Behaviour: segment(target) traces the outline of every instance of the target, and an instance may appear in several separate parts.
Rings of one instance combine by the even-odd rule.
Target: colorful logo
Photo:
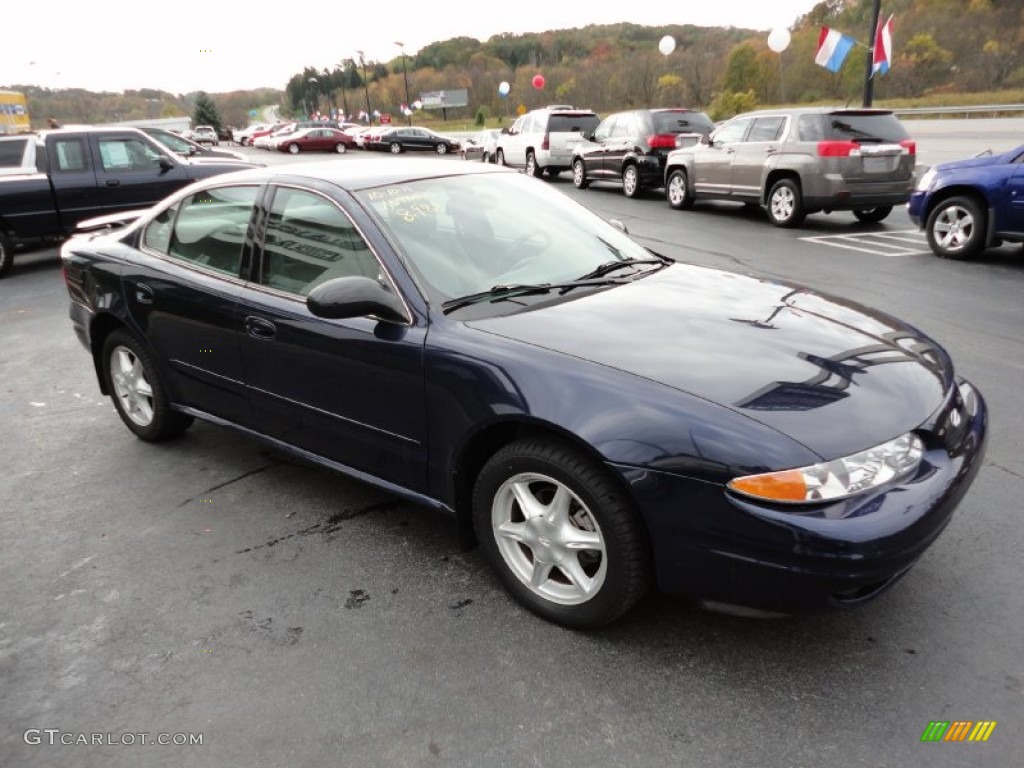
[[[976,742],[984,742],[988,740],[997,725],[997,721],[930,721],[921,737],[922,742],[952,741],[961,742],[965,741]]]

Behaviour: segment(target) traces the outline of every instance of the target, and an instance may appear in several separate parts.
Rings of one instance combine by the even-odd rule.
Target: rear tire
[[[148,442],[158,442],[177,435],[186,430],[193,422],[192,417],[172,411],[156,366],[142,342],[126,330],[117,330],[110,333],[104,342],[102,356],[102,368],[108,390],[120,417],[125,424],[137,437]]]
[[[892,206],[878,206],[873,208],[861,208],[853,210],[853,214],[861,223],[879,223],[889,216],[892,210]]]
[[[629,165],[623,170],[622,181],[623,192],[627,198],[635,198],[641,193],[641,188],[638,170],[635,165]]]
[[[4,233],[0,231],[0,278],[9,273],[13,265],[14,257],[14,247],[9,237]]]
[[[526,154],[526,174],[538,178],[542,176],[543,170],[538,166],[534,152],[531,151]]]
[[[800,226],[806,215],[803,208],[802,197],[799,185],[796,181],[790,178],[783,178],[774,184],[769,194],[767,208],[770,221],[776,226],[782,228],[794,228]]]
[[[473,495],[473,517],[476,534],[492,567],[510,594],[526,608],[551,621],[573,628],[590,629],[608,625],[634,605],[649,587],[652,573],[647,539],[633,503],[602,466],[575,449],[550,439],[523,439],[501,448],[485,465],[478,476]]]
[[[343,154],[347,152],[347,148],[346,143],[340,142],[335,145],[335,152],[339,154]]]
[[[986,238],[986,227],[985,216],[982,206],[972,197],[952,197],[939,203],[929,216],[926,225],[926,231],[928,242],[933,252],[939,257],[957,260],[964,260],[976,256],[984,250]]]
[[[392,154],[400,154],[402,151],[402,146],[400,143],[394,142],[389,145],[389,149]]]

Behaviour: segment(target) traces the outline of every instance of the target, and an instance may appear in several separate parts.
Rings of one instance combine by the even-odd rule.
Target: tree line
[[[413,54],[383,62],[345,59],[329,70],[308,67],[289,76],[283,91],[272,89],[215,94],[211,97],[225,125],[245,125],[252,109],[277,102],[294,114],[339,109],[352,116],[362,110],[396,114],[406,99],[406,79],[411,102],[422,93],[445,90],[467,90],[469,104],[454,115],[492,121],[510,120],[520,111],[551,103],[568,103],[602,112],[652,106],[686,106],[707,110],[716,120],[757,105],[860,102],[870,30],[871,0],[823,0],[791,25],[791,43],[781,54],[768,49],[766,31],[686,25],[646,26],[625,23],[521,34],[500,34],[483,41],[465,36],[432,43]],[[892,69],[874,84],[875,102],[1024,88],[1024,2],[1020,0],[882,0],[883,18],[895,14]],[[90,122],[192,114],[198,94],[177,95],[149,90],[97,94],[77,89],[52,90],[14,85],[28,96],[30,114],[38,118],[53,115],[63,122]],[[859,41],[840,72],[833,74],[813,62],[821,25],[835,28]],[[660,54],[657,42],[669,34],[677,44],[670,55]],[[531,82],[536,73],[545,76],[544,89],[535,89]],[[504,99],[497,90],[502,81],[511,85]]]

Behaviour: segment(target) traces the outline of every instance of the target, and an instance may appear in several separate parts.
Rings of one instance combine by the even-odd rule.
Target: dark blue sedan
[[[908,203],[908,212],[911,220],[925,231],[931,248],[937,256],[954,259],[967,259],[1004,242],[1024,242],[1024,145],[1005,153],[975,157],[936,165],[922,175]]]
[[[431,508],[453,512],[467,540],[476,537],[509,592],[530,610],[569,627],[594,628],[618,618],[653,585],[713,603],[779,612],[811,611],[864,603],[898,580],[942,531],[981,463],[988,421],[984,401],[932,338],[887,315],[790,284],[677,263],[650,251],[557,190],[499,166],[412,161],[395,165],[370,159],[341,164],[296,165],[221,176],[183,190],[120,231],[68,241],[62,251],[75,331],[92,357],[102,391],[111,396],[125,425],[142,440],[158,441],[183,432],[196,417],[235,429],[310,462],[333,468]]]

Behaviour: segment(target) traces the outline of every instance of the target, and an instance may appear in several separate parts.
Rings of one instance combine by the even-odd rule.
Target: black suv
[[[663,186],[665,164],[668,153],[676,148],[678,139],[684,136],[698,137],[708,135],[715,126],[705,113],[683,108],[636,109],[610,115],[597,126],[591,141],[578,144],[574,149],[572,164],[573,180],[576,187],[582,189],[595,181],[610,181],[621,184],[626,197],[635,197],[643,188],[654,188]]]

